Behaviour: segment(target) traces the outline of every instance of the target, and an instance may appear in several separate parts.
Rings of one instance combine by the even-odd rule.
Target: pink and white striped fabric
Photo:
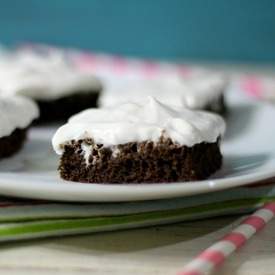
[[[187,265],[186,265],[184,269],[177,274],[179,275],[198,275],[209,274],[213,270],[218,267],[224,262],[226,258],[236,250],[245,244],[249,238],[259,231],[275,216],[275,203],[266,203],[262,208],[258,210],[247,218],[236,228],[230,233],[226,235],[219,241],[199,254],[196,258]]]
[[[185,76],[192,72],[192,68],[186,65],[166,62],[163,62],[131,58],[127,58],[119,56],[103,54],[81,53],[76,53],[71,55],[75,63],[80,69],[89,71],[94,72],[97,74],[101,72],[110,72],[117,76],[122,75],[124,78],[128,74],[148,78],[158,76],[164,74],[177,74]]]
[[[246,75],[242,77],[241,76],[240,84],[240,88],[245,92],[251,96],[255,97],[259,99],[263,99],[275,102],[275,76],[273,75],[268,75],[270,76],[264,75]]]

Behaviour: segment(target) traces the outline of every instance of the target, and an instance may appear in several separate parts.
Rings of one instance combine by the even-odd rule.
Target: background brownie
[[[53,100],[36,100],[39,107],[40,113],[39,119],[35,122],[38,123],[43,122],[63,121],[67,120],[70,116],[88,108],[97,107],[97,102],[99,94],[99,91],[93,91],[88,93],[84,92],[80,92],[75,94],[60,98]]]
[[[12,155],[21,149],[26,138],[26,133],[27,129],[15,129],[9,136],[1,137],[0,140],[0,159],[8,157]]]
[[[220,114],[226,114],[225,94],[228,84],[227,78],[222,74],[208,70],[196,69],[190,72],[186,77],[174,74],[165,74],[146,79],[135,79],[118,82],[118,84],[107,85],[101,94],[99,100],[99,105],[102,107],[106,107],[113,106],[127,102],[141,102],[148,96],[153,96],[161,102],[173,106],[184,106],[196,110],[205,110]]]
[[[65,53],[58,50],[54,50],[46,52],[38,52],[31,50],[23,50],[19,51],[7,51],[6,54],[2,54],[0,60],[0,89],[2,94],[10,96],[18,95],[22,95],[30,98],[37,102],[40,109],[40,118],[35,122],[66,120],[72,115],[84,109],[97,106],[97,100],[102,87],[100,81],[90,73],[82,72],[75,68],[67,58]]]

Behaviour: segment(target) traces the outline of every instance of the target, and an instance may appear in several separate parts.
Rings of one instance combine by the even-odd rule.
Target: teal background
[[[9,45],[24,41],[30,41],[50,43],[57,45],[104,51],[115,53],[148,57],[155,57],[175,59],[210,60],[217,61],[275,62],[275,0],[269,0],[177,0],[94,0],[49,0],[45,1],[31,0],[0,0],[0,41]]]

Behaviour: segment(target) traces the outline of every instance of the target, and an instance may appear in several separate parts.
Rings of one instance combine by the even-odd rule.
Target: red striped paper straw
[[[199,275],[208,274],[223,263],[227,257],[231,254],[236,250],[245,244],[249,238],[259,231],[275,216],[275,203],[266,203],[262,208],[258,210],[247,218],[236,228],[230,233],[226,235],[219,241],[199,254],[195,259],[185,266],[183,270],[177,273],[179,275]]]

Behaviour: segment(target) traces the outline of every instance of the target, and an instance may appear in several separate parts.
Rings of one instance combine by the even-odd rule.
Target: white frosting
[[[39,114],[38,108],[36,104],[30,99],[19,96],[7,97],[0,96],[0,138],[6,136],[10,135],[16,128],[22,129],[28,127],[34,119],[38,118]]]
[[[52,142],[54,149],[58,154],[62,154],[65,144],[69,143],[73,140],[79,140],[87,138],[91,138],[98,144],[102,144],[106,147],[109,147],[130,142],[140,142],[148,140],[157,142],[161,136],[168,137],[178,144],[188,146],[203,142],[215,142],[219,136],[223,135],[225,128],[225,124],[223,120],[220,116],[207,112],[190,110],[182,107],[172,107],[161,103],[152,97],[148,97],[143,103],[127,103],[114,107],[98,109],[89,109],[79,113],[71,118],[68,123],[58,129],[53,138]]]
[[[202,70],[198,70],[189,76],[183,77],[176,74],[163,75],[152,79],[142,79],[125,81],[115,85],[109,85],[103,92],[100,97],[99,102],[100,106],[104,107],[108,106],[112,106],[129,101],[133,101],[137,102],[142,101],[145,96],[152,96],[156,98],[161,102],[179,106],[186,106],[193,109],[201,109],[214,102],[221,96],[227,83],[225,77],[220,74]]]
[[[34,99],[50,100],[55,99],[78,92],[88,92],[96,89],[100,89],[100,84],[97,78],[89,73],[80,71],[70,64],[66,58],[65,54],[59,51],[54,51],[47,54],[39,54],[35,52],[25,50],[27,51],[12,52],[8,52],[0,54],[0,90],[1,94],[10,95],[22,95],[30,97]]]

